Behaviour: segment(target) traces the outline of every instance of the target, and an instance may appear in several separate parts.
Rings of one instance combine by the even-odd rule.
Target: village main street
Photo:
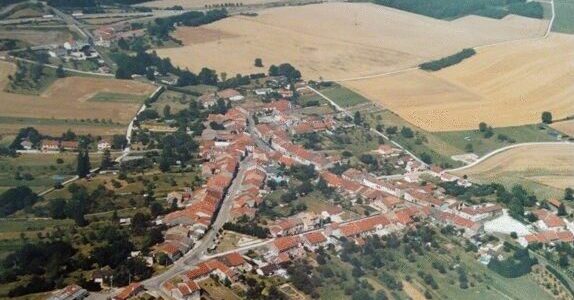
[[[237,174],[228,190],[217,215],[211,227],[201,239],[195,245],[191,250],[178,260],[166,271],[157,276],[148,279],[141,282],[150,292],[154,292],[169,299],[161,290],[161,285],[167,280],[201,261],[206,254],[209,248],[213,246],[216,242],[218,232],[229,219],[234,197],[240,192],[241,183],[244,177],[252,158],[249,156],[240,162]]]

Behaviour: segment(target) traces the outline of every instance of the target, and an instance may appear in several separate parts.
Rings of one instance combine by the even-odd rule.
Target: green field
[[[432,133],[445,142],[457,148],[463,153],[467,144],[471,144],[475,153],[480,156],[499,148],[509,145],[509,142],[505,142],[500,140],[496,135],[504,135],[518,143],[531,142],[539,142],[556,141],[556,138],[548,134],[554,130],[550,129],[541,129],[536,125],[525,125],[523,126],[505,127],[493,129],[494,135],[489,138],[485,138],[482,133],[477,130],[465,131],[443,132]]]
[[[76,169],[76,158],[77,154],[68,152],[56,154],[21,154],[16,157],[0,157],[0,192],[19,185],[26,185],[36,192],[52,187],[56,181],[54,177],[58,176],[61,181],[73,177]],[[91,154],[90,159],[92,166],[99,166],[100,156],[95,154]],[[16,180],[16,172],[23,176],[28,173],[34,178],[30,180],[23,179]],[[63,163],[56,163],[58,158],[62,159]]]
[[[556,32],[574,34],[574,0],[554,0],[556,17],[554,21],[552,30]]]
[[[185,94],[174,91],[166,90],[160,95],[158,99],[151,104],[151,108],[157,111],[161,115],[163,115],[164,107],[168,104],[170,107],[170,113],[174,114],[180,111],[188,108],[191,100],[197,98],[194,96]]]
[[[102,102],[106,102],[129,103],[141,103],[145,100],[146,96],[142,96],[129,94],[116,93],[108,92],[98,92],[92,97],[87,100],[89,101]]]
[[[449,157],[456,155],[467,153],[468,144],[472,145],[472,152],[480,156],[497,149],[511,144],[511,140],[515,143],[553,141],[557,139],[551,134],[558,132],[549,128],[540,129],[537,125],[527,125],[510,127],[494,128],[493,135],[489,138],[485,138],[483,133],[478,130],[456,131],[448,132],[428,132],[409,123],[396,114],[388,110],[383,110],[378,112],[373,112],[366,116],[368,121],[373,128],[378,124],[384,125],[383,132],[389,127],[396,126],[399,130],[406,126],[419,133],[420,137],[424,137],[425,141],[421,143],[417,143],[417,137],[411,138],[405,138],[399,133],[390,137],[406,148],[418,155],[422,153],[427,153],[432,157],[433,163],[442,164],[448,163],[452,166],[456,166],[461,163],[454,161]],[[498,135],[507,137],[507,140],[500,139]]]
[[[27,220],[23,219],[13,219],[7,218],[5,219],[0,219],[0,258],[3,258],[6,254],[19,248],[25,241],[38,239],[38,234],[46,235],[45,233],[53,231],[57,225],[63,229],[68,226],[73,224],[73,220],[62,220],[40,219]]]
[[[332,86],[320,89],[319,91],[326,96],[342,107],[351,107],[360,104],[365,103],[369,103],[369,100],[358,94],[346,88],[336,84],[332,84]]]
[[[326,266],[337,276],[330,278],[324,278],[325,272],[319,270],[320,276],[330,284],[325,284],[318,290],[322,299],[343,299],[351,297],[345,291],[354,292],[356,288],[352,282],[356,279],[360,281],[366,280],[372,288],[366,288],[374,293],[382,288],[389,299],[408,299],[413,295],[408,295],[405,289],[394,291],[379,277],[381,273],[386,272],[396,280],[412,286],[421,293],[429,291],[433,299],[540,299],[549,300],[554,298],[537,284],[530,274],[517,278],[505,278],[479,263],[474,257],[474,253],[465,251],[461,245],[457,245],[460,241],[437,233],[436,238],[441,249],[426,250],[422,253],[409,255],[410,260],[401,247],[396,249],[374,250],[380,253],[384,265],[381,269],[365,270],[365,274],[357,278],[353,272],[353,264],[332,255]],[[438,288],[434,289],[419,276],[418,271],[431,274]],[[458,268],[464,268],[469,286],[463,289],[459,285],[459,279]],[[433,267],[432,262],[442,264],[446,271],[443,275]],[[359,253],[352,256],[360,261],[366,259],[359,251]]]

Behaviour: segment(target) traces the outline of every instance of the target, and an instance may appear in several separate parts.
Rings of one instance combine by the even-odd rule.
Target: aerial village
[[[168,194],[164,201],[178,207],[175,211],[157,218],[155,223],[167,225],[163,243],[154,246],[154,251],[148,259],[148,263],[177,266],[179,271],[159,282],[162,296],[174,299],[199,299],[208,292],[200,287],[203,280],[212,279],[235,289],[247,290],[246,274],[269,277],[288,277],[286,266],[323,248],[341,249],[343,242],[350,241],[360,247],[368,236],[399,235],[408,229],[423,224],[454,228],[464,238],[480,247],[480,261],[486,264],[500,246],[480,243],[485,222],[506,214],[501,205],[490,203],[468,205],[445,192],[437,183],[449,183],[456,186],[469,187],[473,183],[447,173],[435,165],[429,166],[388,140],[380,140],[373,156],[393,167],[384,173],[379,169],[361,168],[339,152],[316,151],[303,146],[300,137],[315,134],[331,136],[340,130],[366,130],[347,115],[326,104],[333,112],[326,114],[301,115],[302,107],[291,99],[295,95],[315,95],[306,82],[300,81],[291,86],[286,77],[265,77],[265,85],[251,90],[228,89],[203,95],[197,99],[203,107],[217,106],[222,100],[228,108],[224,114],[209,114],[204,124],[205,129],[198,138],[203,185],[195,189],[177,189]],[[266,200],[278,189],[306,179],[330,192],[324,202],[311,208],[301,207],[288,217],[262,218],[262,209],[269,209]],[[560,204],[551,202],[552,206],[533,211],[538,220],[530,233],[521,235],[518,242],[524,246],[533,243],[552,245],[559,242],[574,242],[574,225],[555,215]],[[233,250],[217,252],[225,230],[237,231],[254,238],[240,240]],[[136,282],[119,291],[112,299],[124,300],[145,292],[145,284]],[[87,292],[76,285],[60,291],[60,296]],[[104,272],[93,279],[105,286],[109,284],[110,278]],[[294,198],[306,196],[309,192],[300,187],[291,190]],[[54,148],[66,146],[53,144]],[[277,98],[269,100],[271,94]]]

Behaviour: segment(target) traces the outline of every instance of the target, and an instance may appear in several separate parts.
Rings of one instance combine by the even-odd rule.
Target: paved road
[[[574,143],[568,142],[532,142],[528,143],[524,143],[516,144],[500,148],[493,151],[483,156],[474,162],[468,165],[457,168],[446,170],[448,172],[455,172],[464,170],[472,167],[476,165],[493,156],[505,151],[516,148],[533,146],[540,145],[557,145],[574,146]],[[573,150],[574,152],[574,147]]]
[[[423,165],[428,167],[428,165],[416,156],[411,152],[404,148],[403,146],[392,140],[387,136],[381,132],[373,128],[370,128],[370,131],[392,143],[394,145],[405,152],[416,160]],[[353,116],[348,110],[340,106],[331,99],[323,94],[317,90],[309,86],[306,87],[318,95],[326,100],[338,111],[339,111],[352,118]]]
[[[159,275],[143,281],[142,284],[149,290],[160,294],[166,296],[161,290],[161,285],[168,280],[177,274],[186,270],[188,266],[197,264],[207,252],[208,248],[213,245],[217,234],[219,230],[229,219],[234,197],[240,192],[241,183],[243,180],[247,166],[251,160],[250,156],[240,163],[238,172],[227,192],[216,218],[211,227],[200,241],[187,253],[173,264],[169,270]]]

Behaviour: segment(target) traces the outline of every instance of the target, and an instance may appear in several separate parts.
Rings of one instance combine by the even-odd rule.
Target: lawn
[[[240,299],[233,291],[217,282],[210,278],[199,282],[199,286],[207,292],[213,300],[229,300]]]
[[[552,30],[556,32],[566,33],[573,34],[574,32],[574,18],[572,17],[574,14],[574,0],[554,0],[556,17],[554,21]]]
[[[369,100],[358,94],[342,86],[336,84],[332,84],[332,86],[321,89],[320,92],[329,98],[342,107],[351,107],[360,104],[369,102]]]
[[[197,98],[194,96],[188,95],[174,91],[166,90],[160,96],[156,101],[152,103],[151,108],[155,109],[160,115],[163,115],[164,107],[168,105],[170,106],[170,113],[174,114],[184,109],[187,109],[191,100]]]
[[[74,176],[76,167],[76,153],[66,152],[55,154],[21,154],[16,157],[0,157],[0,192],[16,186],[26,185],[36,192],[38,192],[51,187],[55,184],[56,180],[64,180]],[[100,162],[100,155],[92,154],[90,157],[92,166],[97,166]],[[21,179],[19,180],[15,177],[17,173],[24,178],[25,174],[31,174],[33,178],[29,180]],[[56,162],[58,158],[62,159],[61,163]]]
[[[509,145],[511,143],[500,140],[498,136],[505,136],[515,141],[515,143],[536,142],[556,141],[556,137],[552,135],[557,132],[552,129],[541,129],[536,125],[526,125],[522,126],[518,126],[497,128],[493,129],[494,135],[489,138],[485,138],[483,133],[478,130],[443,132],[433,133],[446,143],[459,149],[461,153],[465,153],[465,148],[467,144],[471,144],[475,154],[481,156],[496,149]]]
[[[423,143],[417,142],[417,135],[413,138],[405,138],[400,133],[389,136],[394,140],[411,151],[420,156],[423,152],[431,155],[433,163],[440,164],[448,164],[452,166],[457,166],[462,163],[451,160],[451,156],[467,153],[467,144],[472,144],[472,152],[480,156],[505,146],[511,145],[511,140],[515,143],[536,142],[556,141],[556,137],[557,131],[548,127],[540,129],[538,125],[529,125],[495,128],[493,130],[493,136],[489,138],[485,138],[483,133],[478,130],[478,123],[476,130],[455,131],[445,132],[429,132],[415,126],[391,111],[387,110],[383,110],[379,112],[373,112],[365,116],[368,122],[374,127],[378,124],[383,125],[383,131],[390,127],[396,126],[399,132],[402,127],[408,127],[419,134],[423,141]],[[501,139],[505,136],[505,140]]]
[[[17,249],[27,240],[33,240],[38,239],[38,234],[45,234],[52,231],[57,227],[64,229],[66,227],[73,224],[73,220],[62,220],[40,219],[29,220],[21,219],[11,219],[8,218],[4,219],[0,219],[0,258],[2,258],[10,252]],[[26,240],[22,239],[24,236]]]

